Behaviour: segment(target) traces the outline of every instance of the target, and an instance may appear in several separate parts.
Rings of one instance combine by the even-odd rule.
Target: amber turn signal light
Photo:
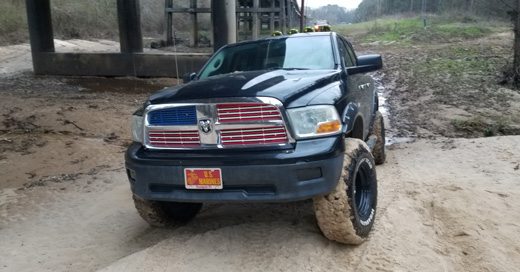
[[[341,125],[339,121],[334,121],[332,122],[328,122],[320,124],[317,131],[318,135],[320,133],[326,133],[335,132],[341,129]]]

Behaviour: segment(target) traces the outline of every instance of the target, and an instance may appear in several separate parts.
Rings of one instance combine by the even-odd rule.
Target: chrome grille
[[[284,146],[294,142],[285,124],[283,114],[283,106],[278,100],[271,98],[231,98],[226,101],[218,100],[195,100],[180,104],[165,104],[148,106],[145,112],[145,147],[152,149],[198,149],[250,147],[261,146]]]
[[[150,145],[158,147],[163,147],[172,146],[177,147],[188,146],[186,147],[200,146],[200,137],[198,131],[158,131],[150,130],[148,134]]]
[[[282,119],[279,111],[277,107],[273,105],[267,104],[217,104],[218,118],[219,122],[229,122],[252,121],[275,120],[280,120]]]
[[[225,129],[221,130],[221,141],[223,145],[238,145],[261,144],[267,144],[274,143],[287,142],[288,140],[287,134],[284,126],[279,126],[277,127],[260,128],[244,129]]]

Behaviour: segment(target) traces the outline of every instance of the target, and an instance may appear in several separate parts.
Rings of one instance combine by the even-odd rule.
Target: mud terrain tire
[[[385,136],[384,119],[381,113],[377,111],[374,118],[374,123],[370,132],[370,135],[373,135],[377,137],[377,140],[373,150],[372,149],[372,154],[374,158],[376,165],[384,164],[386,158],[385,143]]]
[[[377,180],[374,161],[368,147],[363,141],[356,139],[348,138],[346,141],[346,149],[343,167],[343,173],[336,188],[329,194],[324,196],[314,198],[314,207],[318,224],[324,235],[331,240],[346,244],[358,244],[362,243],[369,233],[373,225],[375,217],[377,202]]]
[[[171,202],[147,200],[133,194],[133,198],[135,206],[139,214],[146,222],[155,227],[166,228],[175,226],[193,219],[200,210],[202,206],[202,203],[191,203]]]

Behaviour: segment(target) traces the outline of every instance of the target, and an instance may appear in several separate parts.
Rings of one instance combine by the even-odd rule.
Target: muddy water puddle
[[[381,79],[378,75],[372,75],[375,81],[375,86],[378,94],[379,110],[383,116],[385,124],[385,145],[388,146],[395,144],[412,142],[416,139],[409,137],[397,137],[393,131],[394,131],[390,121],[391,113],[390,107],[387,101],[387,96],[389,95]]]
[[[178,84],[177,79],[170,78],[152,79],[122,78],[87,77],[83,78],[69,78],[64,81],[69,85],[77,87],[79,91],[90,93],[115,93],[138,94],[151,94],[164,88]]]

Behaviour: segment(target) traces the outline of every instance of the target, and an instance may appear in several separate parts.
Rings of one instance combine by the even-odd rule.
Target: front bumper
[[[277,202],[301,200],[328,193],[335,188],[342,172],[344,148],[343,136],[337,136],[303,141],[299,141],[293,149],[241,151],[207,150],[185,152],[173,151],[147,151],[139,143],[134,143],[128,148],[125,159],[127,171],[133,193],[145,199],[164,201],[191,202]],[[184,168],[220,168],[222,172],[223,189],[217,190],[198,190],[185,188],[184,173]]]

